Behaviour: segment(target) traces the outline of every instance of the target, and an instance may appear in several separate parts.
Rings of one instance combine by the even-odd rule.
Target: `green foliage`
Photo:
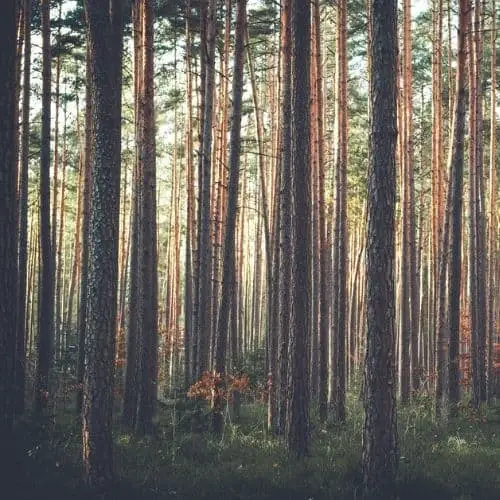
[[[300,462],[289,456],[282,440],[266,433],[266,406],[259,404],[243,405],[240,423],[228,421],[223,439],[216,439],[208,433],[194,432],[187,423],[193,411],[209,411],[208,407],[196,410],[194,402],[181,400],[160,407],[157,427],[152,437],[140,439],[125,433],[115,432],[115,462],[117,477],[113,498],[254,499],[331,499],[354,498],[359,494],[361,482],[360,464],[363,415],[361,404],[356,394],[350,394],[347,401],[349,418],[343,426],[322,425],[313,417],[311,456]],[[430,397],[418,395],[411,406],[400,409],[398,416],[400,458],[399,499],[499,498],[500,492],[500,461],[499,408],[472,410],[466,405],[462,406],[456,419],[440,426],[433,421],[433,401]],[[41,420],[28,416],[16,429],[16,454],[10,479],[14,484],[17,498],[93,498],[81,482],[80,443],[80,421],[69,411],[62,411],[56,423],[52,418]]]
[[[250,388],[254,391],[265,386],[267,380],[266,365],[267,367],[266,356],[266,348],[260,347],[245,354],[245,356],[242,361],[241,368],[241,372],[248,375]]]

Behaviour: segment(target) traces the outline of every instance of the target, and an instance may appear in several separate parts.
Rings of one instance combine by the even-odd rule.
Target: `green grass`
[[[208,418],[203,409],[194,427],[188,406],[162,405],[160,411],[158,424],[154,435],[143,440],[122,432],[117,424],[115,434],[115,457],[116,485],[111,498],[162,499],[327,499],[360,498],[362,410],[358,401],[351,397],[348,406],[349,418],[343,426],[322,426],[313,418],[311,456],[300,462],[289,456],[281,440],[268,434],[265,429],[265,408],[257,404],[243,406],[241,422],[228,424],[222,440],[216,440],[207,432],[195,432],[190,429],[204,429],[203,420]],[[482,414],[476,414],[464,407],[457,418],[439,427],[432,419],[432,402],[422,397],[409,408],[400,409],[398,416],[400,457],[398,491],[400,499],[467,499],[500,498],[500,408],[485,409]],[[15,439],[16,444],[8,476],[14,499],[96,498],[81,483],[81,467],[79,421],[67,410],[57,416],[56,422],[35,420],[28,416],[16,426]]]

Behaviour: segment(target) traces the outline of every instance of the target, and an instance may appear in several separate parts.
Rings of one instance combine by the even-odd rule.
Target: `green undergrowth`
[[[182,402],[160,405],[158,423],[152,437],[138,438],[115,426],[115,457],[116,484],[110,497],[120,499],[300,499],[307,500],[360,498],[361,473],[360,469],[363,414],[359,401],[353,397],[348,400],[348,420],[342,425],[320,425],[313,414],[311,456],[301,461],[289,456],[281,439],[269,434],[265,427],[265,407],[260,404],[243,405],[241,417],[238,423],[228,417],[223,439],[216,439],[206,430],[210,418],[205,406]],[[400,499],[467,499],[500,498],[500,407],[493,407],[474,412],[464,405],[456,419],[440,425],[434,423],[431,400],[424,397],[416,399],[411,406],[399,409],[398,418],[400,466],[399,470],[398,493]],[[81,482],[80,422],[71,411],[65,410],[53,418],[42,420],[28,415],[15,427],[15,449],[7,473],[10,494],[1,498],[7,499],[47,498],[89,499],[96,498]]]

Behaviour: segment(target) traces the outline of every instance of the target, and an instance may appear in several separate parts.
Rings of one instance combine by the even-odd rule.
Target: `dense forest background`
[[[0,355],[1,438],[10,444],[12,429],[33,456],[35,441],[48,438],[59,454],[58,432],[67,436],[89,487],[107,490],[116,476],[113,456],[131,439],[139,461],[164,449],[150,438],[165,439],[169,464],[184,454],[218,456],[223,470],[220,445],[239,432],[272,451],[271,464],[330,454],[317,443],[326,439],[348,455],[355,476],[341,481],[362,487],[367,498],[392,498],[398,489],[398,468],[412,478],[402,450],[410,448],[418,457],[433,448],[433,435],[459,450],[463,442],[448,441],[466,424],[469,439],[484,443],[485,471],[500,463],[496,442],[500,380],[500,254],[498,185],[496,0],[365,1],[219,0],[8,0],[1,22],[0,132]],[[492,477],[483,495],[498,493],[500,486]],[[332,488],[321,490],[310,498],[335,497]],[[419,431],[428,445],[425,452],[417,448]],[[16,447],[13,442],[2,456],[7,459]]]

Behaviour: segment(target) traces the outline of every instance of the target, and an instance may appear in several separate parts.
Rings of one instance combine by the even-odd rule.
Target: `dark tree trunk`
[[[141,13],[141,3],[137,0],[132,5],[132,20],[134,28],[134,79],[135,127],[136,141],[135,158],[132,176],[132,194],[130,222],[131,230],[131,246],[130,279],[127,336],[127,353],[122,420],[122,424],[129,429],[135,429],[137,421],[137,411],[139,395],[140,345],[139,340],[141,336],[141,325],[139,318],[142,296],[140,292],[142,280],[140,265],[142,249],[142,234],[140,230],[141,196],[140,180],[142,175],[142,134],[141,130],[142,116],[141,98],[142,76],[142,57],[141,46],[142,42]]]
[[[87,307],[88,300],[87,291],[89,271],[89,245],[85,243],[89,241],[91,200],[91,185],[92,179],[91,156],[91,143],[94,125],[92,121],[93,105],[91,93],[91,82],[93,69],[91,63],[90,44],[87,40],[86,55],[86,92],[85,115],[85,147],[83,168],[82,201],[81,242],[82,242],[80,263],[81,267],[80,284],[80,292],[78,315],[78,346],[77,379],[78,386],[76,410],[81,414],[83,402],[83,382],[85,366],[85,345],[86,329]]]
[[[42,0],[41,6],[43,63],[42,68],[42,128],[41,132],[40,167],[40,239],[41,261],[40,277],[41,283],[39,303],[38,358],[35,392],[35,409],[39,412],[46,408],[49,396],[49,374],[52,362],[53,351],[54,299],[54,282],[50,214],[50,134],[51,124],[50,119],[51,97],[51,53],[50,30],[50,0]]]
[[[345,351],[347,328],[347,235],[347,95],[347,4],[346,0],[340,0],[337,4],[337,33],[336,76],[336,147],[335,170],[336,197],[335,212],[335,234],[333,256],[333,278],[334,282],[333,319],[332,334],[334,338],[333,344],[335,351],[331,357],[334,375],[333,380],[333,397],[334,421],[341,423],[345,420],[345,402],[346,380]]]
[[[461,0],[459,14],[458,48],[456,78],[456,94],[453,124],[452,144],[450,148],[449,167],[450,181],[448,191],[448,207],[450,223],[449,246],[448,252],[450,256],[447,284],[447,295],[449,331],[449,357],[448,364],[450,409],[455,412],[456,406],[460,399],[459,372],[460,313],[461,269],[462,213],[465,124],[465,101],[466,97],[465,78],[465,66],[466,56],[465,35],[467,28],[467,22],[468,0]]]
[[[310,122],[309,118],[310,72],[310,5],[300,0],[293,0],[292,5],[292,62],[291,66],[292,84],[291,102],[292,114],[292,203],[293,208],[292,229],[292,254],[291,304],[289,370],[290,389],[289,400],[289,424],[287,440],[290,449],[299,457],[305,457],[309,452],[309,355],[311,285],[310,266],[310,219],[311,211],[310,188]]]
[[[143,169],[141,183],[142,260],[141,265],[142,298],[141,302],[142,308],[141,313],[142,325],[141,388],[139,400],[137,423],[139,434],[151,433],[153,416],[156,404],[157,388],[157,373],[158,367],[157,356],[158,332],[157,317],[158,313],[157,294],[158,283],[157,261],[156,187],[154,88],[154,67],[153,63],[154,51],[153,44],[154,4],[153,0],[143,0],[143,62],[144,66],[142,92],[143,117],[142,130],[142,159]]]
[[[486,282],[485,263],[484,213],[485,207],[483,174],[483,120],[482,105],[482,55],[483,3],[477,0],[470,3],[474,13],[470,23],[469,38],[469,85],[470,89],[469,102],[469,126],[470,130],[469,153],[469,172],[470,238],[469,251],[470,249],[469,279],[471,308],[472,366],[472,402],[477,407],[486,400],[486,297],[485,286]]]
[[[395,347],[394,331],[395,311],[394,276],[395,209],[396,173],[395,161],[396,131],[397,25],[397,5],[395,1],[372,0],[370,8],[370,29],[372,37],[369,49],[371,82],[370,87],[370,161],[368,181],[368,220],[366,268],[367,284],[366,300],[367,322],[367,340],[364,387],[365,418],[363,436],[363,478],[366,498],[395,498],[395,483],[397,468],[397,442],[394,353]]]
[[[121,136],[121,69],[123,30],[121,0],[112,0],[108,3],[100,0],[86,0],[85,5],[88,27],[88,42],[90,47],[91,65],[90,93],[92,101],[91,159],[92,173],[91,192],[92,198],[89,230],[89,266],[85,345],[85,369],[83,391],[83,460],[86,483],[95,488],[105,490],[110,487],[113,473],[112,440],[112,417],[118,271],[119,216]]]
[[[318,369],[319,387],[318,392],[320,420],[324,422],[327,418],[328,386],[328,360],[329,352],[328,348],[329,316],[330,310],[328,296],[328,279],[329,270],[328,265],[329,261],[326,228],[325,183],[325,172],[323,138],[323,77],[320,27],[321,23],[319,2],[313,2],[313,15],[315,19],[317,33],[315,37],[316,77],[317,104],[318,110],[316,118],[317,122],[317,148],[319,188],[318,198],[319,210],[319,245],[320,257],[319,312],[319,365]]]
[[[28,180],[29,158],[29,134],[30,124],[29,113],[30,109],[31,73],[31,0],[24,0],[24,63],[23,86],[22,133],[21,162],[21,168],[19,184],[19,280],[18,307],[18,315],[16,357],[16,410],[19,415],[24,412],[25,392],[25,365],[27,330],[26,326],[27,306],[26,294],[27,290],[28,235]]]
[[[81,241],[82,233],[81,224],[83,205],[83,182],[85,171],[85,148],[81,133],[78,90],[75,85],[77,92],[75,104],[77,117],[76,120],[76,135],[78,139],[79,149],[78,175],[77,180],[76,223],[74,231],[71,271],[70,276],[67,294],[67,302],[64,325],[66,329],[71,329],[73,322],[73,305],[76,288],[81,265]]]
[[[497,258],[496,246],[497,242],[496,204],[497,200],[496,192],[497,188],[496,175],[496,128],[497,124],[496,113],[496,71],[497,65],[496,37],[497,33],[496,26],[496,0],[492,0],[491,41],[491,56],[490,69],[491,73],[490,116],[490,156],[489,179],[489,223],[488,246],[489,263],[488,272],[488,375],[488,401],[491,402],[495,387],[494,380],[494,350],[493,345],[495,337],[496,317],[497,319],[498,296],[495,292],[495,273]]]
[[[138,322],[139,296],[139,243],[138,206],[139,200],[137,190],[138,165],[136,161],[133,173],[133,188],[131,214],[131,245],[130,278],[127,335],[126,364],[125,372],[123,408],[122,417],[122,424],[129,429],[134,429],[136,424],[138,398],[139,392],[139,369],[140,365],[139,354],[139,336],[140,330]]]
[[[280,224],[279,233],[281,254],[290,256],[292,249],[291,243],[292,223],[291,217],[292,203],[291,158],[291,0],[282,0],[281,13],[281,38],[283,91],[282,92],[282,125],[280,183]],[[279,368],[280,387],[278,429],[280,434],[285,434],[288,418],[289,386],[288,388],[289,355],[290,301],[291,258],[280,259],[279,280]]]
[[[242,100],[243,90],[244,40],[246,17],[246,0],[237,0],[237,14],[235,32],[235,44],[232,97],[233,107],[230,136],[230,143],[228,201],[225,228],[222,287],[221,298],[217,328],[215,359],[215,372],[224,376],[226,369],[226,355],[231,299],[234,295],[235,283],[235,239],[239,182],[241,135]],[[223,425],[223,400],[219,389],[215,394],[213,413],[213,422],[214,432],[218,435],[222,435]]]
[[[212,245],[210,239],[211,198],[210,200],[212,166],[211,162],[212,146],[213,99],[215,80],[215,54],[216,32],[216,0],[209,0],[207,19],[207,28],[206,47],[202,48],[206,58],[206,75],[204,93],[203,137],[202,146],[202,177],[199,181],[202,187],[200,200],[201,212],[199,223],[199,268],[198,272],[199,282],[198,302],[199,304],[197,321],[198,351],[197,375],[199,376],[209,369],[209,353],[211,334],[211,311]]]
[[[0,232],[1,236],[0,241],[0,439],[3,444],[1,454],[8,458],[10,437],[12,427],[14,407],[14,374],[17,309],[17,279],[18,275],[16,221],[17,210],[16,205],[16,160],[15,156],[16,146],[15,122],[17,118],[15,114],[16,84],[16,23],[17,15],[16,8],[18,1],[8,0],[3,5],[0,27],[0,66],[2,70],[0,81],[0,196]]]
[[[194,193],[193,150],[193,142],[192,91],[191,54],[191,32],[190,27],[191,1],[188,0],[186,11],[186,65],[187,109],[186,128],[185,132],[186,136],[186,189],[187,193],[186,220],[185,272],[184,301],[184,382],[186,391],[193,380],[192,349],[193,335],[196,324],[194,317],[194,306],[193,302],[195,294],[193,270],[194,266],[194,261],[193,257],[195,244],[194,237],[194,216],[195,204]]]

